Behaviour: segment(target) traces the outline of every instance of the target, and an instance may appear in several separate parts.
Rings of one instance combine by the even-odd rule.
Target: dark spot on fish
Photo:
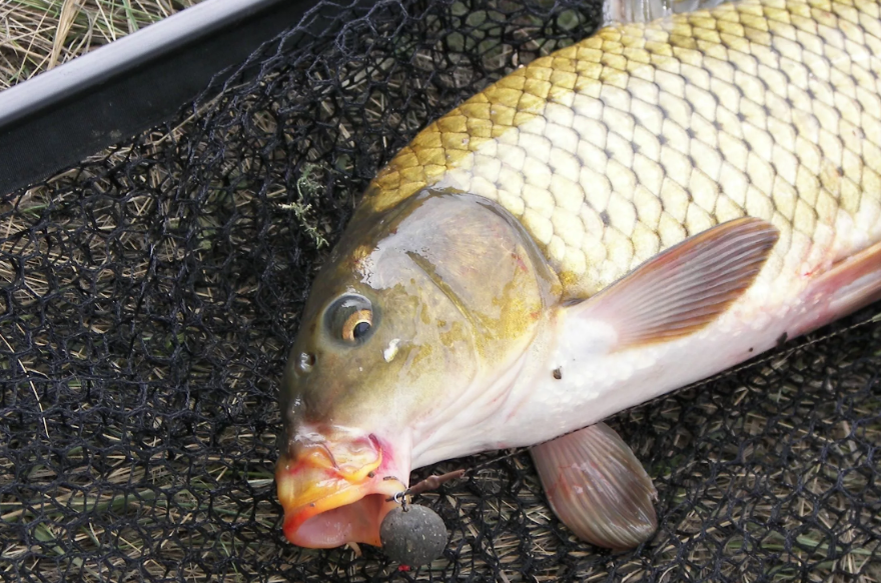
[[[691,128],[686,128],[686,133],[689,138],[692,139],[696,137],[696,135],[695,131]]]
[[[607,212],[603,210],[600,214],[600,217],[604,224],[604,225],[609,226],[610,224],[610,218]]]
[[[367,476],[370,478],[374,478],[375,477],[375,473],[374,471],[370,471]]]
[[[738,121],[742,122],[746,121],[746,116],[742,113],[738,112],[736,115]]]
[[[309,504],[311,508],[312,506],[313,508],[315,507],[315,503],[313,502]]]
[[[753,352],[754,348],[752,347],[750,347],[749,350],[749,352]]]
[[[713,124],[712,124],[715,129],[721,131],[723,128],[721,122],[717,121],[713,121]]]
[[[788,341],[788,336],[787,332],[784,332],[777,338],[776,343],[777,347],[779,347],[786,343],[787,339]]]
[[[844,171],[842,167],[838,167],[836,170],[840,178],[844,176]]]
[[[553,377],[557,380],[561,380],[562,378],[562,369],[558,367],[553,372]]]
[[[668,141],[666,137],[662,135],[661,135],[657,137],[658,141],[661,146],[665,145]]]

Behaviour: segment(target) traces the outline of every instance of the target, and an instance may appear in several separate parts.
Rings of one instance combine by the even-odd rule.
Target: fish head
[[[313,285],[286,370],[280,403],[285,427],[276,475],[279,498],[285,510],[285,534],[293,544],[325,549],[356,541],[380,546],[379,527],[386,513],[394,507],[393,496],[408,487],[413,445],[468,405],[469,394],[526,350],[559,286],[531,238],[511,214],[485,198],[454,192],[424,191],[381,213],[360,209]]]

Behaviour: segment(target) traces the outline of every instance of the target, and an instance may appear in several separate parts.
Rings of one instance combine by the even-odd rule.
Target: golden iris
[[[348,342],[356,342],[365,336],[369,331],[373,324],[373,318],[372,311],[368,309],[359,309],[348,316],[342,327],[342,339]]]

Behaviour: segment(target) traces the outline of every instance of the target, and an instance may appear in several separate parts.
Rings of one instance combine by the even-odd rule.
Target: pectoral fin
[[[606,322],[616,331],[616,350],[643,344],[673,340],[696,332],[717,318],[752,285],[780,236],[776,227],[763,220],[747,217],[723,223],[690,238],[656,256],[598,294],[569,308],[575,317]]]
[[[557,516],[579,537],[598,546],[615,549],[632,548],[647,540],[658,527],[653,502],[656,497],[656,491],[649,477],[631,450],[616,433],[604,423],[599,423],[533,447],[531,453],[552,508]]]

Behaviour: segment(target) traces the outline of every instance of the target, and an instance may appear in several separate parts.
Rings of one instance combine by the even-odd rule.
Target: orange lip
[[[295,545],[312,548],[332,548],[351,542],[360,542],[380,546],[379,527],[384,517],[397,503],[386,500],[406,488],[406,476],[401,477],[390,475],[382,470],[389,465],[384,463],[382,446],[374,436],[356,437],[345,435],[332,439],[326,439],[316,433],[306,438],[297,438],[292,449],[293,459],[283,455],[276,467],[276,476],[278,497],[285,511],[284,531],[287,538]]]

